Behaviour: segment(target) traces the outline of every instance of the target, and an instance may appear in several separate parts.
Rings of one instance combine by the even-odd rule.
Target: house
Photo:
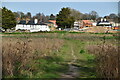
[[[93,22],[92,24],[93,26],[97,26],[97,22]]]
[[[102,18],[100,19],[102,20],[97,22],[97,26],[101,26],[107,29],[112,29],[112,25],[109,21],[108,22],[106,18]]]
[[[93,22],[90,20],[82,20],[78,21],[75,21],[74,23],[74,27],[84,28],[85,27],[92,27],[93,26]]]
[[[120,25],[120,23],[112,22],[113,21],[110,22],[112,26],[112,29],[117,30],[119,29]]]
[[[90,20],[82,20],[82,24],[81,22],[82,26],[80,27],[92,27],[92,21]]]
[[[30,22],[29,20],[27,24],[26,20],[21,20],[16,26],[15,30],[26,30],[32,32],[46,31],[50,31],[49,25],[48,27],[47,24],[42,23],[38,23],[38,20],[36,18],[33,22],[32,19]]]
[[[81,23],[80,25],[81,21],[75,21],[74,23],[74,27],[80,27],[81,25]]]
[[[52,22],[51,22],[46,22],[46,23],[50,28],[55,26],[54,25]]]
[[[51,31],[53,31],[57,28],[53,26],[55,25],[51,22],[46,22],[48,23],[44,23],[48,25]]]
[[[51,19],[47,22],[52,23],[53,23],[54,28],[55,27],[58,27],[56,23],[56,20],[51,20]]]

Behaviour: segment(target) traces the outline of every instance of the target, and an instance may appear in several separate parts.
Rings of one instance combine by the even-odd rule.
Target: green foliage
[[[35,61],[33,69],[34,67],[34,74],[33,72],[35,79],[36,77],[39,78],[57,78],[61,76],[59,74],[55,74],[59,72],[63,72],[69,67],[66,65],[61,65],[60,62],[62,62],[62,58],[60,57],[55,57],[57,56],[51,57],[52,56],[49,56],[36,60]],[[30,67],[31,67],[31,65],[27,66]]]
[[[2,25],[2,9],[0,7],[0,28]]]
[[[62,8],[60,12],[58,13],[60,14],[57,14],[56,22],[58,26],[62,28],[62,29],[66,28],[70,28],[74,25],[74,21],[76,21],[73,19],[75,18],[70,15],[71,13],[70,9],[68,8]]]
[[[6,29],[10,29],[14,27],[15,27],[16,23],[15,17],[13,12],[12,14],[12,11],[7,9],[8,8],[3,7],[2,10],[2,26],[6,31]]]
[[[31,19],[31,15],[32,16],[30,12],[27,12],[26,17]]]
[[[52,14],[51,13],[49,21],[50,20],[55,20],[56,19],[54,15]]]
[[[80,50],[80,54],[82,54],[86,52],[84,50]]]

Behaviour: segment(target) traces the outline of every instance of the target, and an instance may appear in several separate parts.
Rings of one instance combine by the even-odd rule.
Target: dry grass
[[[117,78],[118,76],[118,57],[119,59],[118,52],[118,47],[112,44],[102,44],[100,45],[91,45],[87,46],[87,48],[88,52],[96,55],[97,68],[95,69],[97,69],[98,77],[101,77],[104,78],[102,77],[107,78]]]
[[[97,33],[107,33],[105,32],[109,29],[105,29],[104,27],[98,26],[93,27],[89,28],[86,32],[90,32]]]
[[[77,46],[77,48],[75,50],[78,50],[81,46],[87,45],[87,47],[86,47],[89,53],[91,53],[96,55],[96,60],[98,64],[97,64],[97,72],[99,76],[98,77],[112,78],[118,77],[118,47],[115,45],[117,41],[114,38],[112,38],[114,36],[110,34],[88,34],[88,33],[84,33],[84,34],[72,34],[72,33],[67,33],[65,34],[50,33],[49,35],[48,33],[24,34],[17,35],[15,36],[14,34],[13,35],[14,37],[3,37],[2,42],[4,44],[2,45],[2,53],[3,53],[3,76],[10,76],[10,77],[13,77],[17,75],[23,75],[24,74],[32,75],[32,73],[31,72],[35,71],[35,70],[38,71],[38,68],[35,68],[35,66],[33,64],[36,62],[33,62],[34,60],[40,59],[40,58],[49,58],[49,56],[55,56],[61,57],[58,54],[56,54],[56,51],[59,53],[59,50],[63,44],[65,44],[65,39],[66,41],[69,40],[71,42],[67,44],[71,44],[74,39],[75,42],[72,43],[76,43],[75,46]],[[106,36],[106,38],[112,37],[110,39],[107,39],[106,43],[102,44],[104,41],[103,41],[103,37]],[[64,49],[65,51],[62,52],[69,52],[65,50],[69,49],[69,48],[66,49],[66,46],[65,49]],[[25,66],[31,64],[30,67],[26,66]],[[80,45],[76,45],[77,43],[80,43]],[[12,35],[6,35],[6,36],[12,36]],[[46,38],[44,37],[43,36],[46,36]],[[24,37],[24,36],[27,36],[27,37]],[[84,43],[84,44],[81,44],[81,43]],[[23,37],[21,37],[22,35]],[[27,72],[25,73],[25,71]],[[25,77],[24,75],[23,77]],[[76,42],[77,41],[77,43]]]
[[[25,70],[29,71],[32,70],[32,65],[31,67],[27,67],[25,66],[31,63],[31,61],[32,61],[39,58],[46,56],[50,56],[51,55],[53,51],[57,50],[63,45],[64,41],[59,39],[55,39],[41,38],[3,38],[2,52],[3,58],[3,76],[6,76],[13,77],[20,74],[23,74],[22,71]]]

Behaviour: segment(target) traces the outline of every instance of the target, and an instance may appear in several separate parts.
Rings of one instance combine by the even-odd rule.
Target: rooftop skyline
[[[92,11],[96,11],[99,15],[99,16],[103,17],[108,15],[112,13],[113,13],[117,14],[118,12],[118,2],[3,2],[2,5],[4,7],[6,7],[14,12],[20,11],[25,13],[30,12],[31,12],[32,16],[36,15],[34,14],[41,12],[39,13],[44,13],[46,15],[54,14],[54,15],[58,14],[61,9],[61,8],[65,7],[69,7],[77,10],[81,12],[82,13],[88,13]]]

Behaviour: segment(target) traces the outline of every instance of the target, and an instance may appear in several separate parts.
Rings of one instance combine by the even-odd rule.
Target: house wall
[[[81,26],[80,22],[81,23],[80,21],[75,21],[74,23],[74,27],[80,27]]]
[[[94,26],[96,26],[98,24],[95,22],[91,24]]]
[[[92,27],[92,24],[86,23],[83,22],[83,26],[86,27],[84,26]]]
[[[30,30],[30,32],[45,31],[50,31],[50,28],[46,25],[29,25],[17,24],[15,30],[21,29],[22,30]]]

